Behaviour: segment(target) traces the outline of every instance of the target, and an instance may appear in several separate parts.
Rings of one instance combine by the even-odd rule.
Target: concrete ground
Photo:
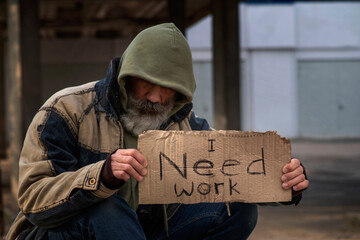
[[[263,206],[259,206],[259,213],[258,224],[249,240],[346,240],[360,240],[360,140],[331,140],[327,141],[303,140],[292,140],[292,155],[300,159],[306,167],[310,182],[310,186],[308,190],[304,192],[302,202],[297,206],[281,206],[277,207]],[[4,208],[5,233],[17,210],[16,202],[9,190],[9,163],[6,161],[2,161],[3,196]]]
[[[310,182],[309,188],[304,192],[302,202],[297,206],[291,206],[269,207],[263,206],[259,207],[259,215],[258,224],[249,240],[296,240],[300,239],[313,240],[338,240],[343,239],[360,240],[360,140],[346,140],[318,141],[292,140],[292,155],[297,157],[302,161],[306,168]]]

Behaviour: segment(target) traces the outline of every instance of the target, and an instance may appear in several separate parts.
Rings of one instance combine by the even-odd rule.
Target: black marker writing
[[[186,153],[183,154],[183,172],[180,170],[179,166],[178,166],[167,156],[163,153],[161,151],[159,155],[160,165],[160,180],[162,180],[163,174],[163,161],[162,159],[164,158],[179,172],[182,177],[186,179],[187,177],[186,159]]]
[[[210,145],[210,147],[208,151],[211,152],[215,151],[213,147],[213,142],[217,140],[214,139],[209,139],[208,141]]]
[[[210,184],[206,183],[200,183],[198,186],[197,191],[198,189],[198,192],[202,195],[206,195],[210,193],[211,187],[210,189]]]
[[[262,158],[257,160],[252,161],[249,165],[247,169],[247,173],[250,174],[254,175],[257,174],[262,174],[266,175],[265,166],[264,155],[264,151],[262,147]],[[250,171],[251,166],[255,163],[258,162],[261,161],[262,163],[262,169],[264,169],[260,172],[252,171]]]
[[[193,167],[194,172],[198,174],[198,175],[205,176],[214,176],[214,174],[210,171],[214,166],[213,162],[212,162],[208,160],[204,159],[205,160],[200,160],[195,163]],[[204,171],[200,172],[198,171],[202,169],[204,169]]]
[[[231,196],[235,193],[240,194],[240,192],[235,188],[238,184],[237,182],[233,182],[231,178],[229,178],[229,183],[228,185],[223,182],[216,182],[212,184],[210,183],[206,183],[202,182],[198,184],[197,185],[196,189],[198,193],[204,196],[209,194],[213,191],[215,191],[215,194],[218,195],[225,194],[225,190],[229,192],[227,193]],[[192,181],[190,187],[190,183],[186,190],[185,186],[179,191],[177,184],[174,184],[174,191],[177,197],[180,197],[185,194],[185,195],[191,197],[194,193],[194,182]],[[219,191],[219,186],[222,186],[223,191]],[[211,187],[214,186],[214,188]],[[188,190],[191,189],[190,191]]]
[[[230,192],[230,197],[232,195],[233,191],[237,192],[239,194],[241,193],[235,189],[235,187],[237,184],[236,182],[233,186],[231,178],[229,178]]]
[[[240,162],[236,160],[229,159],[229,160],[224,161],[224,162],[220,171],[225,175],[230,176],[238,175],[240,173],[230,173],[230,170],[233,169],[233,166],[237,166],[240,165]],[[227,171],[226,170],[226,169],[231,169]]]
[[[224,183],[215,183],[217,182],[214,183],[215,187],[215,192],[218,196],[219,193],[219,189],[218,186],[224,186]]]
[[[182,190],[180,194],[178,194],[176,184],[174,185],[174,189],[175,193],[177,196],[178,197],[179,197],[184,194],[188,196],[191,196],[193,192],[194,188],[194,184],[192,181],[192,184],[191,191],[189,192],[184,189]]]

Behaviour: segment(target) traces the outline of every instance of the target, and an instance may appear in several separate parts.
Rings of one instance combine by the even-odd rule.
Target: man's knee
[[[48,233],[49,239],[66,239],[66,236],[74,237],[79,235],[81,239],[107,239],[116,238],[122,236],[132,236],[132,239],[145,239],[143,231],[136,214],[126,202],[125,200],[115,195],[94,205],[80,214],[74,219],[66,224],[54,229],[48,229]]]
[[[255,227],[257,223],[258,212],[256,204],[244,203],[230,203],[230,210],[231,216],[237,218],[237,221],[240,221],[242,226],[249,232],[249,234],[252,232]]]
[[[125,217],[131,218],[137,221],[137,216],[135,212],[127,203],[124,199],[119,196],[115,195],[112,196],[96,204],[91,207],[86,211],[84,213],[85,218],[91,218],[95,219],[100,218],[104,220],[102,221],[107,221],[111,222],[118,219],[122,219],[127,218]]]

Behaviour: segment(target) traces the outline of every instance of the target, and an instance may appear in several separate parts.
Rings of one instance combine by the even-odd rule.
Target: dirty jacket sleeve
[[[63,100],[57,98],[52,100],[41,108],[34,118],[28,129],[20,159],[19,172],[19,180],[18,203],[21,210],[31,223],[38,226],[48,228],[55,227],[65,222],[81,211],[97,202],[112,195],[117,190],[112,190],[105,187],[100,180],[100,175],[102,167],[108,151],[112,151],[112,148],[105,151],[96,151],[92,150],[88,147],[83,147],[79,141],[79,129],[87,114],[82,111],[84,102],[79,102],[70,112],[68,106],[74,106],[74,99],[67,99]],[[77,95],[73,95],[73,97],[78,97],[85,92],[80,90]],[[90,90],[85,93],[92,95]],[[90,100],[92,96],[87,96]]]

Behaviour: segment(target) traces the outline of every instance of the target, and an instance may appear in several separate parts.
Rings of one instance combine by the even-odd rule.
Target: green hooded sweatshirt
[[[184,104],[192,101],[196,85],[193,71],[191,51],[185,38],[178,28],[172,23],[165,23],[145,29],[136,36],[124,53],[120,62],[121,67],[119,72],[118,81],[121,88],[122,106],[126,111],[127,96],[124,88],[126,76],[135,76],[164,87],[170,88],[180,93],[182,97],[176,102],[171,115],[180,109]]]
[[[169,116],[173,115],[187,103],[192,101],[196,85],[193,71],[191,51],[185,38],[179,29],[172,23],[164,23],[145,29],[136,36],[125,51],[120,61],[120,68],[118,78],[121,94],[121,106],[124,111],[127,111],[127,96],[125,86],[127,76],[135,76],[148,81],[154,84],[175,90],[179,95]],[[138,203],[138,197],[137,182],[132,178],[120,189],[119,194],[124,197],[133,209],[137,209]],[[137,138],[125,130],[125,148],[137,148]]]

